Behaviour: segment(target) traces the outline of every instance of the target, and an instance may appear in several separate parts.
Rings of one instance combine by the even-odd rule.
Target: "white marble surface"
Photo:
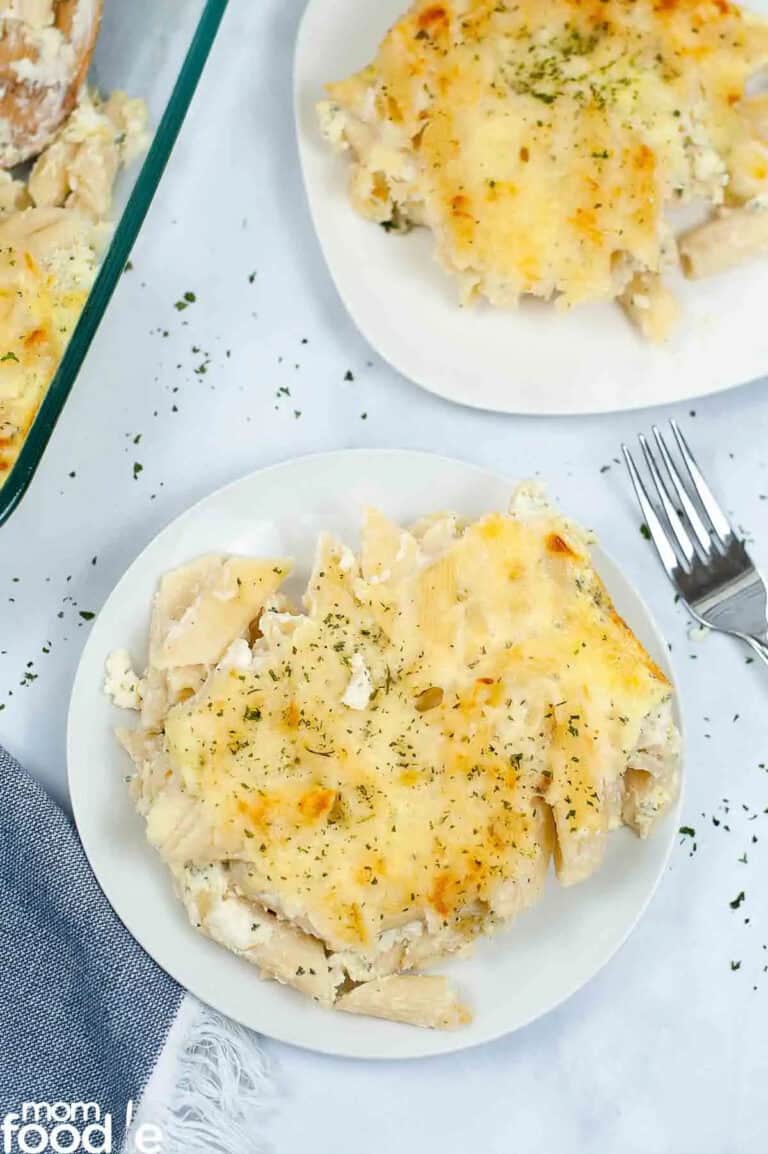
[[[343,1154],[422,1150],[443,1154],[737,1154],[768,1150],[768,905],[765,879],[768,866],[768,672],[727,639],[688,640],[686,621],[639,530],[626,478],[614,461],[621,440],[671,414],[683,418],[703,462],[736,521],[754,536],[754,554],[768,567],[768,398],[761,384],[672,410],[588,419],[519,419],[477,413],[442,403],[399,378],[360,340],[335,297],[310,230],[294,152],[290,99],[292,46],[301,0],[233,0],[204,81],[140,240],[35,482],[0,537],[0,740],[61,799],[65,799],[64,730],[70,683],[89,626],[79,611],[96,612],[117,578],[158,529],[201,495],[244,472],[300,453],[349,446],[404,446],[464,457],[518,478],[540,472],[571,514],[592,525],[652,606],[672,645],[689,733],[688,782],[683,821],[696,830],[697,852],[681,846],[643,923],[608,969],[558,1012],[504,1041],[455,1057],[402,1065],[337,1061],[268,1044],[281,1094],[266,1136],[278,1154]],[[198,302],[179,313],[173,304],[188,289]],[[728,904],[743,889],[747,897],[736,912]]]

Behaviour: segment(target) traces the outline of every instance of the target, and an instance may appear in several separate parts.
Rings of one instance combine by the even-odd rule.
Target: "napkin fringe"
[[[164,1149],[169,1154],[259,1154],[264,1148],[260,1134],[265,1116],[273,1106],[275,1096],[270,1065],[260,1046],[258,1036],[199,1003],[193,1002],[179,1036],[168,1043],[174,1046],[164,1104],[144,1100],[137,1121],[150,1120],[161,1129]],[[123,1150],[130,1151],[134,1148],[130,1133]],[[154,1098],[150,1089],[147,1098]]]

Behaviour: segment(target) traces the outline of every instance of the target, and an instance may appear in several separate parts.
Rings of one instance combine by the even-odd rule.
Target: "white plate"
[[[407,0],[309,0],[299,35],[295,63],[295,96],[299,146],[307,191],[316,230],[337,290],[358,328],[374,348],[406,377],[445,398],[483,409],[530,414],[570,414],[625,410],[701,396],[752,380],[768,372],[768,327],[765,323],[765,302],[768,297],[768,260],[757,261],[705,282],[676,281],[685,314],[678,332],[664,348],[649,346],[638,336],[615,304],[589,305],[561,315],[549,304],[528,300],[515,312],[496,310],[482,304],[470,309],[459,308],[455,283],[434,263],[431,235],[419,229],[404,237],[390,234],[357,216],[346,197],[349,157],[333,153],[320,136],[314,107],[326,82],[343,78],[370,62],[385,31],[407,7]],[[768,0],[753,0],[752,9],[768,13]]]
[[[468,464],[420,453],[352,451],[304,458],[255,473],[208,497],[168,526],[137,559],[114,590],[94,624],[75,679],[69,715],[68,761],[71,798],[82,842],[100,884],[122,921],[157,962],[195,995],[237,1021],[280,1040],[329,1053],[361,1057],[414,1057],[461,1049],[512,1031],[553,1008],[589,980],[621,945],[648,903],[664,868],[678,824],[678,812],[669,814],[657,835],[644,843],[623,829],[612,836],[604,869],[586,884],[564,892],[552,881],[541,903],[495,940],[480,942],[473,958],[440,966],[440,971],[452,975],[476,1012],[473,1025],[458,1032],[441,1033],[324,1010],[294,991],[259,979],[256,970],[192,930],[174,894],[166,868],[145,840],[142,821],[134,812],[124,781],[132,766],[112,735],[112,729],[133,716],[113,708],[102,691],[105,658],[113,648],[127,646],[138,666],[144,667],[150,599],[162,573],[207,551],[295,556],[300,580],[305,583],[319,531],[329,529],[355,544],[363,506],[373,504],[406,523],[431,510],[452,509],[473,517],[508,505],[512,483]],[[603,552],[596,551],[596,564],[619,609],[659,664],[669,673],[666,649],[641,601]]]

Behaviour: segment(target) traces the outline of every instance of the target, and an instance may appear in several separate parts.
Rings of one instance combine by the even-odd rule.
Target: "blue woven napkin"
[[[112,1150],[120,1150],[128,1102],[138,1100],[159,1056],[183,998],[183,990],[144,953],[113,912],[95,880],[72,823],[38,784],[0,747],[0,1126],[8,1114],[20,1111],[24,1103],[97,1103],[103,1115],[111,1115]]]

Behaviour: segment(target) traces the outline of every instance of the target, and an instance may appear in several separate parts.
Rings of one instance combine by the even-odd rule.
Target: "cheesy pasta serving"
[[[137,767],[130,786],[150,841],[168,865],[193,925],[270,976],[340,1010],[449,1029],[471,1017],[444,977],[421,971],[508,923],[539,897],[552,859],[562,884],[580,883],[601,865],[610,831],[624,822],[644,837],[677,797],[680,748],[669,683],[616,613],[590,561],[586,536],[529,489],[522,489],[508,514],[491,514],[470,525],[441,513],[405,531],[374,510],[366,514],[359,555],[329,536],[322,537],[301,610],[279,590],[291,567],[289,560],[206,556],[162,578],[152,609],[147,673],[140,681],[125,650],[111,655],[106,686],[118,705],[141,710],[140,727],[117,732]]]
[[[109,216],[116,174],[144,150],[147,143],[147,110],[143,101],[115,91],[106,100],[86,91],[45,150],[39,155],[24,180],[0,169],[0,488],[11,473],[76,326],[98,273],[100,255],[111,236]]]
[[[748,93],[747,84],[768,61],[768,23],[723,0],[418,0],[386,36],[373,63],[349,79],[328,85],[329,100],[319,106],[324,134],[333,145],[352,154],[350,196],[357,211],[393,232],[424,225],[433,232],[439,262],[458,279],[464,303],[482,296],[496,306],[515,306],[525,294],[556,301],[562,308],[599,299],[618,299],[646,337],[657,340],[669,334],[679,311],[664,276],[679,265],[688,276],[706,276],[768,247],[768,94]],[[668,210],[689,204],[708,209],[708,221],[675,237]]]

